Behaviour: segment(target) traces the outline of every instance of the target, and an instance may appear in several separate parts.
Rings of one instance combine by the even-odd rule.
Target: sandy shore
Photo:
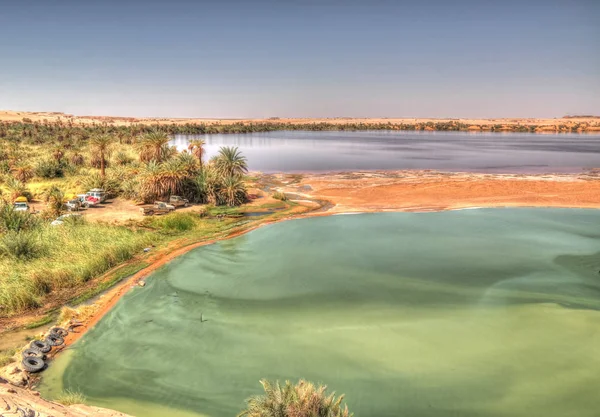
[[[291,175],[275,175],[280,183],[279,190],[310,198],[330,201],[334,205],[327,211],[331,213],[391,211],[419,211],[448,210],[473,207],[543,207],[600,208],[600,173],[593,172],[577,175],[567,174],[539,175],[486,174],[464,173],[444,173],[433,171],[388,171],[384,172],[360,172],[336,174],[317,174],[303,175],[300,180]]]

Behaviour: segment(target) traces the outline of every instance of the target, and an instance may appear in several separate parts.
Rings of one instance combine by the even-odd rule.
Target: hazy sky
[[[76,114],[187,117],[379,117],[553,117],[571,113],[600,113],[600,0],[473,1],[297,0],[133,1],[93,0],[0,0],[0,109],[67,112]]]

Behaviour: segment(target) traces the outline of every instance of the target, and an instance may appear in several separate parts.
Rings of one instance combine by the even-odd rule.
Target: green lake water
[[[461,417],[490,416],[598,417],[600,408],[600,211],[567,209],[481,209],[437,213],[399,213],[348,215],[297,220],[266,226],[244,236],[197,249],[183,255],[148,277],[146,287],[132,289],[94,328],[48,367],[40,387],[43,397],[55,397],[64,389],[80,391],[95,405],[117,409],[140,417],[177,416],[236,416],[248,396],[261,392],[259,378],[321,381],[345,396],[356,417]]]

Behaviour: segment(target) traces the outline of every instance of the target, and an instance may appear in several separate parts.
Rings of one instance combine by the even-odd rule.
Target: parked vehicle
[[[82,205],[81,201],[77,198],[75,198],[66,202],[66,206],[69,211],[78,211],[81,209]]]
[[[143,215],[147,216],[148,215],[155,215],[166,214],[171,212],[175,210],[175,207],[164,202],[155,202],[153,206],[143,207],[140,209]]]
[[[20,196],[22,197],[17,197],[14,202],[13,205],[15,211],[30,211],[30,207],[29,205],[26,197]]]
[[[176,208],[179,207],[187,207],[190,201],[179,196],[173,195],[171,195],[168,203]]]
[[[99,199],[91,196],[89,196],[86,194],[79,194],[81,195],[77,195],[77,199],[79,200],[82,207],[88,208],[96,205],[99,203]]]
[[[72,217],[80,217],[81,215],[82,214],[74,213],[68,213],[58,217],[53,221],[49,224],[52,226],[56,226],[64,224],[64,222],[67,218]]]
[[[106,193],[103,189],[95,188],[96,189],[92,189],[85,194],[89,197],[92,197],[96,199],[101,203],[105,202],[107,197]]]

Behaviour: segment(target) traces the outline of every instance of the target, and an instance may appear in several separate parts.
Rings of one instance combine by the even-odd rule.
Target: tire
[[[54,334],[50,334],[50,335],[46,337],[45,341],[52,346],[60,346],[64,344],[64,339],[61,337]]]
[[[36,348],[31,348],[31,347],[22,351],[22,357],[25,358],[32,357],[41,358],[43,361],[46,357],[46,355],[38,349]]]
[[[24,369],[28,372],[33,373],[39,372],[44,369],[46,365],[43,359],[35,357],[27,357],[22,360],[22,365]]]
[[[59,327],[55,327],[51,328],[49,333],[63,338],[67,336],[69,332],[63,328]]]
[[[52,349],[52,345],[50,345],[47,341],[35,340],[30,343],[30,348],[39,350],[42,353],[48,353]]]

